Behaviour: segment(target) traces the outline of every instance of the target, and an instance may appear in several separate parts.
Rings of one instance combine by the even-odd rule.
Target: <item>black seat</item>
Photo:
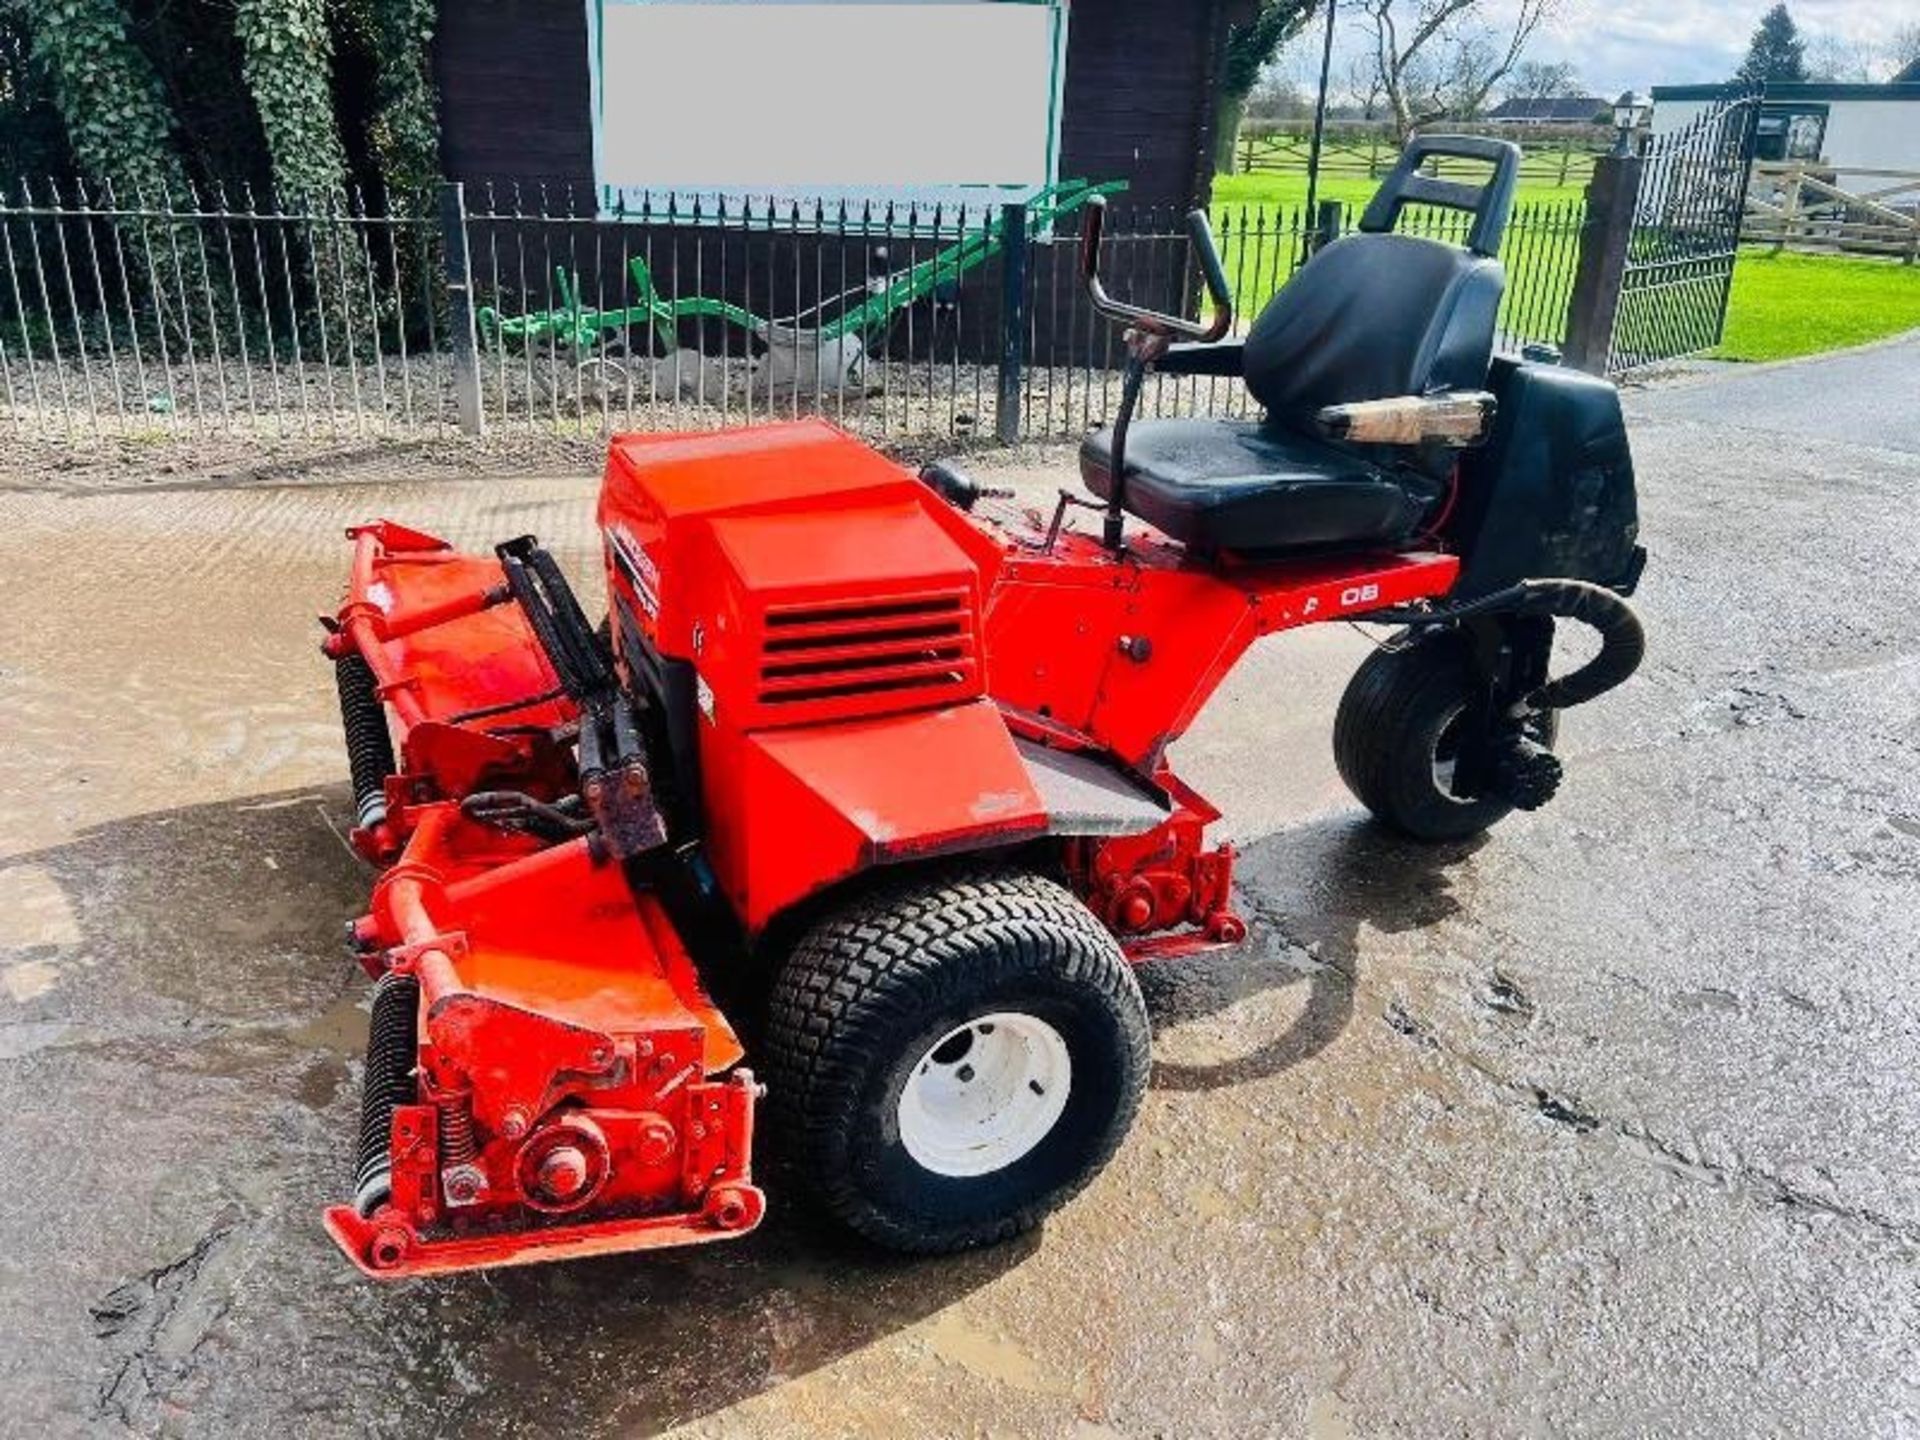
[[[1410,493],[1410,486],[1350,450],[1260,422],[1196,420],[1143,421],[1132,428],[1127,446],[1127,511],[1166,534],[1198,549],[1270,550],[1324,548],[1361,543],[1390,543],[1413,532],[1426,514],[1426,499]],[[1088,487],[1104,499],[1110,497],[1111,429],[1089,436],[1080,454]]]
[[[1518,149],[1475,137],[1422,137],[1414,142],[1364,213],[1359,233],[1324,246],[1270,301],[1243,342],[1172,347],[1158,366],[1163,374],[1240,375],[1266,413],[1262,421],[1166,420],[1133,423],[1127,433],[1125,510],[1177,540],[1197,548],[1269,553],[1332,548],[1392,548],[1414,540],[1446,490],[1457,452],[1440,444],[1410,446],[1358,445],[1321,438],[1314,419],[1325,406],[1377,399],[1485,389],[1504,275],[1495,255],[1510,202]],[[1410,201],[1470,210],[1475,216],[1466,247],[1390,232],[1401,208]],[[1432,180],[1416,172],[1433,153],[1466,154],[1496,165],[1485,187]],[[1080,452],[1083,480],[1101,498],[1112,497],[1112,428],[1089,435]]]

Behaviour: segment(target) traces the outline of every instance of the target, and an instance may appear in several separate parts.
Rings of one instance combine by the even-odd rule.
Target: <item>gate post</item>
[[[452,181],[441,184],[439,209],[449,314],[452,368],[459,427],[463,433],[476,438],[485,436],[485,418],[481,392],[477,334],[470,275],[470,262],[463,182]]]
[[[1309,256],[1341,236],[1345,210],[1344,202],[1333,200],[1321,200],[1317,203],[1310,243]]]
[[[1631,239],[1643,160],[1639,156],[1606,156],[1597,159],[1586,192],[1586,213],[1581,232],[1574,280],[1568,304],[1564,364],[1595,374],[1606,374]]]
[[[1001,207],[1002,277],[1001,321],[996,410],[996,436],[1002,444],[1016,444],[1021,432],[1021,399],[1028,323],[1027,280],[1029,248],[1027,206],[1022,203],[1008,203]]]

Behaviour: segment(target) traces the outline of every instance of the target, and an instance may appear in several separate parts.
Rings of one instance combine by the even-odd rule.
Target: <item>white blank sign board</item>
[[[1066,11],[1059,0],[589,0],[595,69],[596,167],[604,205],[646,196],[776,195],[815,198],[862,196],[932,200],[1022,199],[1054,179]]]

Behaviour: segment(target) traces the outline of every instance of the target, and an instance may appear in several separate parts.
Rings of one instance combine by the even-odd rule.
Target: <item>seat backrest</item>
[[[1454,388],[1485,388],[1504,276],[1499,261],[1435,240],[1393,233],[1361,233],[1326,244],[1273,298],[1253,325],[1244,346],[1244,372],[1250,392],[1283,425],[1310,431],[1314,412],[1323,406]]]
[[[1275,294],[1250,331],[1243,351],[1245,381],[1279,426],[1312,433],[1314,412],[1328,405],[1453,389],[1485,388],[1505,276],[1497,258],[1517,179],[1520,151],[1511,143],[1473,136],[1420,136],[1411,141],[1363,215],[1359,232],[1324,246]],[[1464,247],[1392,231],[1408,204],[1458,211],[1468,215]],[[1445,160],[1484,163],[1492,168],[1484,184],[1470,184],[1425,175],[1422,167]],[[1437,447],[1391,457],[1441,475],[1452,465],[1452,456]]]

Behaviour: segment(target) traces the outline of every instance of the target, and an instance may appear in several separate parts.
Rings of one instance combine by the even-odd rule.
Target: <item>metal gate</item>
[[[1721,339],[1756,141],[1762,94],[1756,90],[1721,101],[1684,128],[1653,138],[1644,154],[1631,234],[1611,342],[1608,371],[1617,372],[1707,350]]]

